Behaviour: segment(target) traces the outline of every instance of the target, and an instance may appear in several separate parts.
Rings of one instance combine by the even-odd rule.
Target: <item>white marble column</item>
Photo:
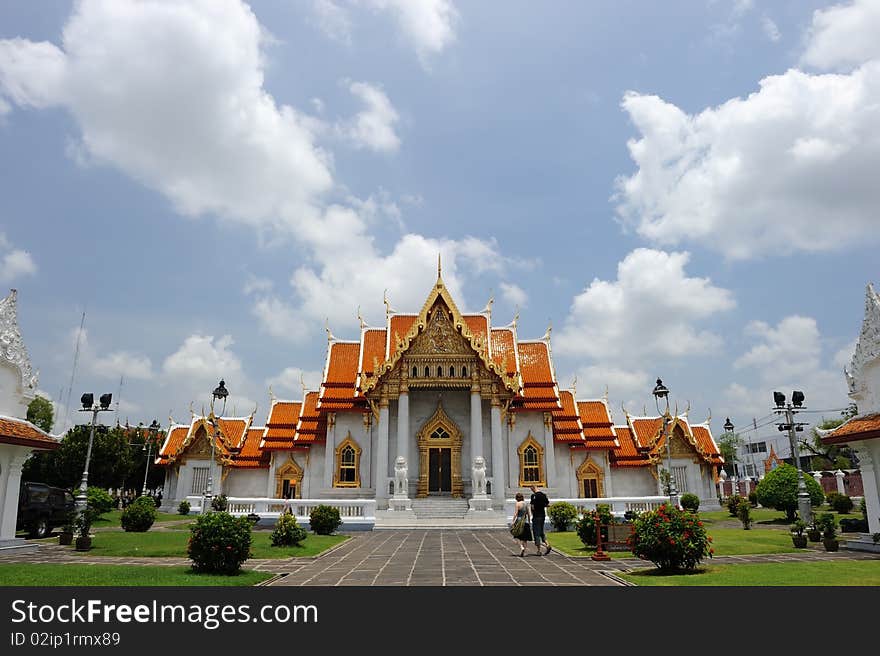
[[[492,497],[495,502],[503,503],[505,496],[506,483],[505,478],[505,472],[507,464],[503,451],[502,440],[502,430],[500,401],[493,398],[491,408],[491,422],[492,462]]]
[[[876,470],[877,465],[875,456],[870,451],[870,447],[867,441],[853,443],[859,459],[859,468],[861,473],[868,521],[868,532],[872,534],[880,532],[880,493],[878,477]]]
[[[16,527],[22,467],[31,450],[25,447],[5,446],[1,448],[8,453],[2,464],[3,470],[0,474],[0,478],[5,484],[0,488],[3,492],[2,507],[2,515],[0,515],[0,541],[7,540],[14,540]]]
[[[482,408],[481,395],[479,389],[475,390],[472,388],[471,392],[470,411],[471,456],[474,460],[479,456],[483,456],[483,433]]]
[[[844,472],[839,469],[834,472],[836,479],[837,491],[841,494],[845,494],[844,477],[845,476]]]
[[[555,462],[555,446],[553,436],[552,416],[549,421],[544,421],[544,457],[545,479],[546,487],[553,488],[557,482]]]
[[[397,456],[405,459],[409,471],[410,464],[408,450],[410,434],[409,407],[409,401],[408,390],[402,387],[399,397],[398,404],[397,427]]]
[[[389,409],[389,400],[383,396],[380,400],[379,416],[377,430],[377,458],[375,483],[377,507],[383,509],[387,507],[388,489]]]
[[[270,465],[268,475],[266,496],[269,498],[273,498],[275,494],[275,488],[274,483],[276,468],[276,461],[277,453],[272,451],[270,458]]]

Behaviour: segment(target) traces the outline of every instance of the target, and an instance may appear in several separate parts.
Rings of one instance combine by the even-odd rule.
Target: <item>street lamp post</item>
[[[730,440],[729,444],[733,447],[734,461],[732,464],[735,473],[737,469],[736,466],[736,445],[733,440],[734,426],[729,417],[727,417],[725,422],[723,426],[725,433],[730,436]],[[737,490],[732,490],[732,495],[737,493]]]
[[[668,398],[669,390],[663,385],[662,380],[658,378],[654,389],[652,393],[655,397],[655,401],[658,411],[662,416],[663,423],[662,428],[664,438],[666,443],[667,459],[668,487],[668,491],[670,502],[673,506],[678,506],[678,495],[672,470],[669,428],[669,402]],[[665,402],[665,410],[660,410],[660,401],[661,397]]]
[[[110,405],[112,398],[112,394],[107,393],[100,396],[99,401],[99,405],[94,403],[94,397],[92,393],[84,393],[81,398],[82,407],[80,412],[92,412],[92,417],[88,445],[83,473],[75,504],[77,515],[81,516],[85,513],[87,506],[87,491],[88,485],[89,467],[95,431],[96,422],[98,413],[102,411],[110,411]]]
[[[807,492],[805,480],[801,465],[798,445],[795,433],[803,431],[804,424],[794,422],[794,414],[803,410],[804,395],[802,391],[792,391],[791,402],[786,403],[785,393],[773,392],[775,406],[774,413],[785,416],[785,423],[777,424],[779,431],[788,431],[792,458],[797,469],[798,479],[798,490],[797,497],[800,519],[809,524],[812,517],[812,512],[809,493]]]
[[[144,480],[142,492],[142,496],[145,496],[147,492],[147,482],[151,457],[152,441],[156,436],[160,430],[160,426],[155,418],[147,429],[151,438],[152,439],[145,439],[144,448],[147,452],[146,459],[146,463]]]
[[[219,435],[219,429],[216,416],[214,410],[215,402],[222,399],[223,405],[220,415],[222,417],[225,412],[226,403],[228,392],[225,386],[225,382],[221,379],[217,388],[213,390],[212,395],[211,408],[208,420],[212,427],[214,433],[211,440],[211,459],[208,473],[207,486],[204,495],[202,513],[210,512],[212,499],[213,495],[212,491],[213,483],[213,469],[215,465],[215,445]]]

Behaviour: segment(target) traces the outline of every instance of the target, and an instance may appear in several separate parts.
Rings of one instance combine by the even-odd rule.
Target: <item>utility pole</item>
[[[798,479],[798,487],[797,500],[800,519],[807,523],[811,523],[812,513],[809,493],[807,491],[801,464],[796,432],[801,432],[805,423],[794,422],[794,415],[803,409],[804,395],[801,391],[792,391],[791,402],[786,403],[785,394],[778,392],[773,393],[776,406],[775,413],[785,416],[786,422],[777,424],[779,431],[787,430],[789,434],[790,446],[793,461],[797,469]]]

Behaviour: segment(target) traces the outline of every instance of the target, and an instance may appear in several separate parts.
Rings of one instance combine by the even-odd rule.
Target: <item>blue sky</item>
[[[326,352],[326,325],[337,338],[356,339],[360,314],[371,326],[384,323],[383,294],[397,311],[418,311],[436,276],[437,252],[442,253],[444,278],[464,311],[478,311],[494,296],[493,322],[507,325],[517,312],[520,338],[539,338],[550,324],[559,382],[586,399],[608,394],[616,416],[652,407],[654,379],[662,376],[676,402],[702,421],[711,409],[715,434],[728,414],[738,427],[769,414],[772,390],[802,389],[814,410],[838,409],[847,403],[844,373],[860,329],[866,284],[876,279],[880,94],[880,0],[861,0],[835,5],[813,1],[563,2],[546,3],[371,0],[34,3],[14,0],[0,4],[0,284],[19,289],[20,324],[44,393],[63,405],[67,398],[82,312],[86,312],[72,394],[113,392],[121,421],[184,419],[207,403],[220,376],[232,392],[229,409],[265,421],[269,386],[281,398],[301,398],[300,376],[312,387],[318,383]]]

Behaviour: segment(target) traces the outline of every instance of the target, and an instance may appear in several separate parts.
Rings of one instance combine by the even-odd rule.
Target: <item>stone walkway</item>
[[[246,568],[274,573],[278,577],[268,580],[267,585],[300,586],[519,586],[525,585],[570,586],[613,586],[630,585],[614,574],[621,571],[651,567],[650,563],[633,558],[596,562],[587,557],[569,557],[555,551],[547,556],[537,557],[531,548],[522,559],[506,530],[436,530],[378,530],[352,534],[351,539],[315,558],[251,559],[245,564]],[[39,549],[9,550],[0,551],[0,563],[61,563],[186,566],[191,562],[185,558],[111,557],[77,555],[71,548],[52,544],[42,544]],[[734,563],[880,559],[880,555],[854,551],[827,552],[819,549],[806,549],[795,553],[745,556],[720,556],[707,561],[715,564]]]

